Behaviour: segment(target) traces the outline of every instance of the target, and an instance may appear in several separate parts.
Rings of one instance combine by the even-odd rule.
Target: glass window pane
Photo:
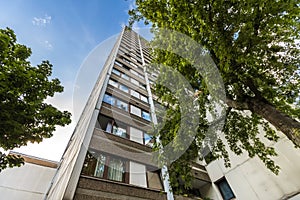
[[[147,145],[152,146],[153,142],[150,140],[152,140],[152,136],[147,134],[148,133],[144,133],[144,144]]]
[[[141,95],[141,100],[147,103],[148,103],[148,98],[145,96]]]
[[[127,80],[129,80],[129,78],[126,74],[122,74],[121,77]]]
[[[140,117],[141,117],[141,109],[136,107],[132,105],[130,105],[130,111],[131,113]]]
[[[116,63],[117,65],[122,67],[124,65],[120,63],[121,62],[115,61],[115,65]]]
[[[97,158],[97,162],[95,170],[94,176],[99,177],[103,177],[105,165],[106,157],[103,155],[101,155]]]
[[[111,157],[108,166],[108,179],[118,181],[123,181],[123,177],[125,172],[124,168],[125,168],[124,162],[118,159],[112,158]]]
[[[131,63],[125,58],[122,59],[122,60],[128,63],[129,64]]]
[[[140,94],[137,92],[133,90],[131,90],[131,95],[139,99],[140,98]]]
[[[131,57],[130,57],[133,61],[137,62],[137,60],[135,58]]]
[[[142,79],[144,79],[144,76],[140,74],[137,75]]]
[[[136,68],[139,68],[136,66],[137,65],[131,62],[129,62],[129,64]]]
[[[120,71],[119,71],[115,69],[113,69],[112,72],[117,75],[120,76],[121,75]]]
[[[218,183],[217,183],[221,193],[224,199],[225,200],[229,200],[234,198],[235,197],[227,181],[225,180],[227,179],[224,179],[222,180]]]
[[[119,89],[127,93],[129,92],[129,91],[128,87],[127,87],[123,85],[121,83],[119,88],[121,88]]]
[[[136,85],[139,85],[139,82],[136,80],[132,78],[131,77],[131,82]]]
[[[126,128],[120,127],[119,127],[116,125],[114,125],[113,128],[113,134],[118,135],[118,136],[126,138]]]
[[[142,118],[148,121],[151,121],[151,118],[149,113],[145,111],[142,111]]]
[[[104,97],[103,101],[111,105],[115,105],[115,98],[107,94],[105,94]]]
[[[130,68],[130,72],[135,75],[138,76],[138,73],[135,71],[131,69]]]
[[[109,84],[117,88],[118,88],[118,83],[115,81],[110,79],[108,83]]]
[[[123,110],[128,111],[128,104],[120,100],[117,100],[117,107]]]
[[[146,85],[144,85],[140,83],[139,82],[139,86],[144,89],[146,90]]]

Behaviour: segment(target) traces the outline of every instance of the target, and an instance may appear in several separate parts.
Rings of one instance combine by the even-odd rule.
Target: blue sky
[[[73,113],[73,121],[71,125],[63,128],[59,127],[52,138],[46,140],[40,144],[31,144],[16,151],[53,160],[59,160],[62,153],[74,128],[76,120],[80,114],[82,106],[86,100],[91,88],[95,82],[98,74],[100,73],[98,67],[104,61],[112,46],[118,33],[121,31],[123,25],[127,24],[129,16],[127,12],[134,4],[132,0],[90,0],[86,1],[72,0],[45,0],[41,1],[25,0],[0,0],[0,29],[8,27],[14,30],[17,36],[18,43],[24,44],[32,49],[32,55],[30,60],[33,65],[37,65],[43,60],[49,60],[53,65],[53,77],[59,78],[65,88],[64,93],[57,95],[53,98],[46,100],[63,110],[68,110]],[[78,101],[73,105],[73,95],[74,87],[76,91],[74,97]],[[80,93],[80,89],[85,90],[84,94]],[[96,55],[102,55],[101,59]],[[140,25],[136,25],[137,30]],[[95,63],[92,67],[90,63]]]

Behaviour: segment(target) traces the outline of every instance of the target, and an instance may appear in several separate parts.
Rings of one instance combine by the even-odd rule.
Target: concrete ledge
[[[167,198],[166,193],[161,191],[147,188],[140,187],[123,183],[114,182],[112,181],[95,178],[81,175],[75,195],[74,199],[77,200],[124,200],[128,199],[133,200],[166,200]]]

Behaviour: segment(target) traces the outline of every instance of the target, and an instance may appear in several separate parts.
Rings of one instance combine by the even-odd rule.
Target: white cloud
[[[53,49],[53,45],[48,41],[46,40],[44,43],[46,48],[50,50]]]
[[[50,24],[52,17],[47,15],[45,15],[44,18],[40,17],[41,18],[35,17],[34,17],[32,21],[33,25],[42,26],[46,26],[46,24]]]

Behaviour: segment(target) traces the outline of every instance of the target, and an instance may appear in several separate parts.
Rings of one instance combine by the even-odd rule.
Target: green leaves
[[[4,169],[8,167],[13,167],[17,166],[19,167],[24,164],[24,160],[21,156],[12,154],[7,155],[2,153],[1,151],[0,153],[0,172]]]
[[[30,65],[30,62],[27,60],[31,54],[31,50],[25,46],[16,43],[16,37],[13,31],[7,28],[6,30],[0,30],[0,91],[0,147],[6,150],[8,150],[25,145],[29,142],[40,142],[45,138],[51,137],[56,125],[63,126],[70,123],[71,114],[66,111],[60,111],[51,105],[44,102],[47,97],[51,97],[57,92],[62,92],[63,88],[58,79],[49,79],[52,73],[52,66],[49,61],[44,61],[39,65],[35,67]],[[21,163],[21,159],[6,156],[5,154],[1,154],[2,156],[0,160],[1,164],[0,168],[4,169],[6,165],[10,167],[15,166]]]
[[[245,152],[251,157],[257,156],[273,173],[278,174],[280,168],[271,160],[276,154],[274,149],[263,142],[262,138],[264,137],[271,141],[277,141],[278,137],[275,131],[271,128],[269,123],[289,137],[294,143],[299,145],[300,115],[300,70],[299,66],[300,60],[300,47],[299,42],[300,38],[300,0],[287,1],[281,0],[276,1],[268,0],[232,1],[216,0],[212,1],[208,0],[181,1],[177,0],[161,1],[147,0],[136,0],[136,9],[130,10],[132,24],[135,20],[149,20],[154,28],[156,37],[160,37],[158,28],[164,28],[178,31],[190,37],[204,47],[217,66],[222,76],[226,90],[227,104],[228,110],[224,128],[221,133],[225,138],[219,138],[211,149],[214,158],[222,158],[226,166],[230,166],[227,148],[239,155]],[[209,125],[206,116],[206,110],[215,106],[207,100],[210,94],[204,79],[188,62],[179,56],[172,53],[172,48],[167,51],[154,50],[154,63],[159,63],[169,66],[178,71],[187,79],[198,96],[200,122],[194,145],[188,149],[193,151],[199,151]],[[153,92],[174,112],[168,111],[166,127],[158,129],[163,144],[167,143],[176,136],[180,119],[180,112],[176,107],[176,96],[166,89],[158,84]],[[175,171],[174,176],[179,177],[180,170],[185,176],[187,172],[175,164],[171,169]],[[182,156],[178,162],[182,165],[188,165],[192,158],[188,156]],[[178,45],[183,45],[178,40]],[[176,182],[172,182],[177,187]]]

